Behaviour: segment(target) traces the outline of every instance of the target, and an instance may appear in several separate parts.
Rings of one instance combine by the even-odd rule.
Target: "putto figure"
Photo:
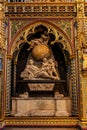
[[[40,38],[36,38],[32,40],[31,40],[29,49],[27,50],[32,50],[30,49],[34,48],[34,46],[42,44],[43,45],[47,45],[49,40],[49,37],[43,34],[42,33]]]

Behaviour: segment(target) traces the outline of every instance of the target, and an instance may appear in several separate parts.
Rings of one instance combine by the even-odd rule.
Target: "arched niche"
[[[54,57],[55,61],[57,61],[58,65],[58,70],[60,75],[60,79],[63,80],[65,80],[65,82],[60,88],[60,85],[58,89],[61,94],[64,94],[64,96],[69,96],[70,94],[70,60],[70,56],[72,53],[72,47],[69,39],[65,33],[59,28],[51,24],[47,23],[40,21],[42,22],[39,22],[26,26],[24,30],[23,28],[20,34],[15,36],[13,40],[14,40],[11,47],[11,55],[13,52],[13,58],[12,67],[14,72],[14,67],[13,67],[16,62],[16,74],[12,73],[12,91],[12,96],[27,91],[32,95],[32,92],[29,92],[29,88],[28,88],[27,84],[18,83],[19,80],[23,80],[20,77],[21,72],[23,71],[26,65],[29,53],[32,53],[27,49],[30,47],[31,41],[32,40],[36,38],[39,39],[41,35],[42,34],[49,35],[49,40],[48,45],[52,52]],[[50,93],[44,92],[41,95],[43,96],[45,93],[45,96],[53,96],[56,88],[54,88],[53,92],[48,92]],[[33,92],[33,96],[37,94]],[[14,80],[15,78],[15,81],[13,81]],[[40,96],[40,93],[39,94]]]
[[[17,97],[25,92],[28,92],[30,97],[37,97],[39,94],[39,97],[51,97],[51,98],[55,96],[55,92],[58,91],[59,91],[59,93],[64,95],[64,97],[71,97],[71,91],[70,91],[72,86],[71,83],[71,64],[71,60],[70,58],[73,53],[73,51],[71,41],[65,33],[65,32],[58,27],[53,24],[46,21],[38,21],[31,24],[27,25],[18,32],[14,37],[11,43],[10,50],[10,54],[12,57],[11,64],[12,62],[11,75],[11,96],[15,98],[16,97]],[[27,83],[19,82],[20,80],[23,81],[23,78],[20,77],[21,72],[25,69],[27,63],[29,58],[31,58],[31,54],[32,50],[28,50],[31,46],[31,40],[35,39],[39,39],[41,36],[41,34],[46,34],[44,35],[49,36],[49,40],[47,44],[47,45],[50,49],[53,57],[57,63],[57,69],[59,73],[60,77],[60,79],[66,81],[64,82],[59,82],[62,84],[58,85],[55,84],[55,86],[52,90],[52,91],[31,91],[30,90]],[[71,102],[71,99],[68,100]],[[65,113],[65,115],[69,115],[67,114]],[[67,103],[67,101],[65,98],[64,101],[65,99]],[[37,63],[36,61],[35,63]],[[15,100],[14,98],[13,100]],[[58,117],[58,114],[57,115]]]

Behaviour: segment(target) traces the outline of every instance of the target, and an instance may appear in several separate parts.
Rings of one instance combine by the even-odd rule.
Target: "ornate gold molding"
[[[41,2],[42,3],[34,2],[36,3],[32,2],[26,3],[27,2],[23,3],[21,2],[17,3],[19,2],[13,4],[13,2],[9,2],[11,3],[5,3],[5,8],[6,6],[5,11],[6,17],[19,17],[26,18],[24,17],[28,18],[31,17],[29,18],[33,17],[31,18],[40,17],[50,17],[67,16],[69,17],[76,16],[76,3],[74,2],[64,2],[66,3],[61,2],[57,3],[59,2],[43,2],[45,3]]]
[[[85,78],[86,75],[87,78],[87,70],[82,70],[82,74]]]
[[[6,49],[5,42],[4,28],[4,15],[5,17],[4,10],[4,5],[2,1],[0,4],[0,48],[2,49]]]
[[[64,127],[70,126],[73,127],[77,126],[75,127],[79,126],[79,120],[76,118],[71,118],[73,117],[69,118],[71,117],[68,118],[60,118],[52,119],[54,118],[42,119],[36,119],[38,118],[34,119],[23,119],[25,118],[21,119],[11,119],[13,118],[9,119],[6,119],[1,121],[0,124],[0,128],[2,128],[8,126],[12,127],[13,126],[23,126],[21,127],[26,126],[26,127],[29,126],[27,127],[31,126],[35,127],[38,126],[43,127],[41,126],[47,127],[51,126],[49,127],[56,127],[54,126],[59,127],[57,126],[61,127],[59,126]]]
[[[83,45],[84,43],[85,45],[85,38],[84,25],[84,17],[85,19],[84,10],[84,0],[77,0],[77,19],[76,17],[77,23],[77,27],[78,25],[77,32],[77,45],[76,46],[77,50],[81,49]]]
[[[87,120],[85,119],[81,119],[81,121],[79,121],[79,125],[81,128],[86,130],[87,128]]]
[[[34,125],[39,126],[50,126],[48,125],[53,126],[59,126],[57,125],[62,126],[66,125],[64,126],[70,125],[74,125],[74,126],[78,124],[78,119],[74,118],[54,118],[56,119],[52,118],[47,118],[49,119],[45,118],[46,119],[42,118],[36,119],[38,118],[34,119],[19,119],[21,120],[16,119],[12,119],[8,120],[9,119],[5,120],[5,124],[8,125],[12,125],[10,126],[14,125],[15,127],[15,125],[22,126],[20,125],[24,125],[28,126],[26,125],[30,126],[28,125],[33,126],[31,125],[36,126]]]

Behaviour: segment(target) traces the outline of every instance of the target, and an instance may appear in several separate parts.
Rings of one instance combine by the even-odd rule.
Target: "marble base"
[[[62,100],[58,100],[60,99],[56,100],[56,106],[57,112],[56,110],[55,116],[70,116],[71,112],[71,100],[70,100],[67,98],[63,98]]]
[[[49,98],[45,97],[37,98],[38,99],[34,98],[18,98],[14,97],[13,99],[12,97],[12,116],[70,116],[71,114],[71,100],[68,96],[67,98],[63,97],[62,99]]]

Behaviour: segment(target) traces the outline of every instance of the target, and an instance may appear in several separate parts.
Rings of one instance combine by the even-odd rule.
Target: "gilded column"
[[[80,92],[79,101],[80,106],[79,107],[79,116],[81,121],[80,124],[82,129],[87,129],[87,47],[86,42],[87,44],[86,37],[87,37],[85,33],[85,23],[84,25],[85,21],[84,6],[84,0],[77,0],[77,21],[78,25],[77,34],[77,43],[76,47],[78,54],[79,70],[79,80],[80,78],[79,82],[80,86],[79,84],[80,91],[78,92]]]
[[[3,0],[0,0],[0,48],[5,49],[6,49],[5,46],[5,42],[4,29],[4,17],[5,19],[4,12],[4,4]]]
[[[10,110],[11,104],[11,59],[12,61],[11,56],[8,55],[7,58],[7,79],[6,92],[6,105],[5,116],[6,116],[10,115],[11,109]]]
[[[2,118],[2,109],[3,105],[2,107],[3,103],[3,98],[2,100],[3,96],[3,87],[4,89],[3,84],[4,84],[3,81],[3,71],[4,73],[3,68],[4,70],[3,61],[3,52],[0,48],[0,118]]]
[[[16,74],[17,62],[14,62],[14,71],[13,78],[14,76],[13,81],[13,96],[15,96],[16,92]]]
[[[1,110],[2,106],[2,72],[0,70],[0,119],[2,114],[2,108]]]
[[[77,89],[76,76],[76,60],[75,56],[72,56],[71,59],[71,77],[72,91],[72,115],[77,116],[78,114],[78,108],[77,95],[78,97]]]
[[[5,17],[4,10],[4,0],[0,0],[0,56],[1,54],[3,58],[4,57],[6,49],[5,40],[4,26],[4,21]],[[5,78],[4,79],[5,75],[5,69],[4,68],[5,64],[3,59],[0,64],[2,64],[2,70],[0,72],[0,118],[2,118],[3,106],[2,106],[4,98],[4,87],[5,85],[3,81]]]

